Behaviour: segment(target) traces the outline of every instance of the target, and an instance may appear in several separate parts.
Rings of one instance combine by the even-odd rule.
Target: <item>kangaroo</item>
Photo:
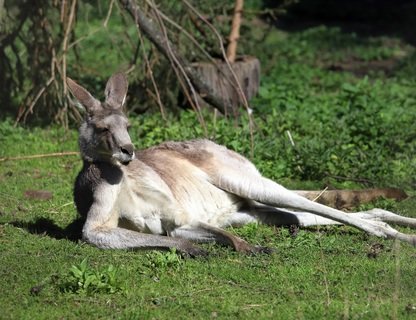
[[[175,248],[180,252],[194,256],[204,253],[195,243],[213,241],[230,246],[237,251],[250,253],[269,252],[269,249],[252,245],[223,229],[229,226],[239,226],[256,221],[273,225],[296,225],[303,226],[343,224],[355,227],[375,236],[402,240],[416,246],[416,235],[403,234],[389,226],[386,222],[416,228],[416,219],[403,217],[385,210],[375,209],[366,212],[346,213],[310,200],[261,175],[254,165],[243,156],[211,141],[203,139],[180,142],[168,142],[143,150],[135,150],[128,132],[129,122],[122,109],[126,98],[128,83],[124,73],[116,73],[108,80],[105,90],[105,100],[103,104],[72,79],[67,78],[68,87],[74,96],[86,109],[86,117],[79,130],[79,143],[83,166],[75,181],[74,198],[77,210],[85,220],[82,232],[83,240],[100,248],[143,248],[164,249]]]

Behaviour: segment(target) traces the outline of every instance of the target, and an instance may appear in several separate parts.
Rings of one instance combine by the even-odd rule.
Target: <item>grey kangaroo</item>
[[[350,225],[378,237],[397,239],[416,245],[416,235],[403,234],[389,226],[386,222],[416,228],[416,219],[403,217],[385,210],[375,209],[366,212],[346,213],[310,200],[262,176],[250,161],[225,147],[204,139],[181,142],[167,142],[145,150],[135,150],[128,132],[129,122],[122,109],[127,93],[128,84],[125,74],[117,73],[108,80],[105,90],[105,100],[102,104],[84,88],[68,77],[67,82],[71,92],[86,109],[86,117],[79,130],[79,144],[83,161],[83,168],[76,179],[74,193],[75,204],[80,215],[86,219],[81,233],[85,241],[100,248],[151,248],[162,249],[175,248],[180,252],[194,256],[204,252],[194,243],[212,241],[230,246],[240,252],[268,252],[267,248],[254,246],[224,230],[228,226],[239,226],[256,221],[273,225],[295,225],[304,226],[338,224]]]

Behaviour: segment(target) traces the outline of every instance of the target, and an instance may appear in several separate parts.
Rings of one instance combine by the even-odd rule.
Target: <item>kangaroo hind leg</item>
[[[375,236],[402,240],[416,246],[416,235],[409,235],[402,233],[379,221],[374,221],[347,214],[341,211],[309,200],[289,190],[269,179],[244,172],[240,173],[233,170],[225,170],[217,173],[213,183],[220,188],[243,198],[250,199],[270,206],[288,208],[304,211],[347,225],[353,226]]]
[[[185,239],[195,242],[216,242],[228,246],[232,247],[235,251],[239,252],[252,254],[261,253],[271,253],[272,249],[264,247],[258,246],[254,246],[248,243],[244,240],[223,229],[210,225],[206,223],[200,223],[196,226],[182,226],[172,231],[169,235],[173,237]]]

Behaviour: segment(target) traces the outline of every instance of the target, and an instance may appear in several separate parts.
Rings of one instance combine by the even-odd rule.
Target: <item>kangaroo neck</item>
[[[99,179],[104,181],[112,185],[119,184],[123,177],[123,170],[118,165],[106,162],[96,161],[92,162],[84,160],[84,165],[83,171],[90,175],[94,179]]]

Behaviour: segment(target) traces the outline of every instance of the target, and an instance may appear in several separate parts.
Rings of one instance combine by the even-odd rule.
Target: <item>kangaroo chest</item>
[[[169,212],[169,207],[173,207],[172,199],[168,189],[159,183],[148,183],[146,175],[139,178],[135,176],[133,177],[127,173],[124,177],[120,184],[117,198],[114,204],[114,209],[117,213],[123,226],[143,232],[155,234],[166,234],[171,218],[165,213]]]

